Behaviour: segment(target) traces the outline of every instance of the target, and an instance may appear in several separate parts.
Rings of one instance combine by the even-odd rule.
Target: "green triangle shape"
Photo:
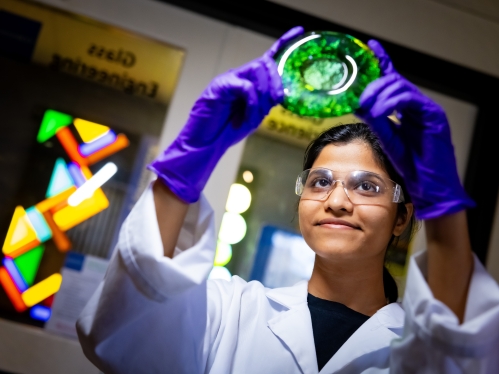
[[[64,159],[58,158],[56,161],[46,194],[46,197],[49,198],[58,194],[66,190],[74,185],[74,183],[71,177]]]
[[[54,136],[57,131],[61,128],[70,125],[74,119],[71,116],[51,109],[45,111],[41,126],[38,133],[37,138],[38,143],[42,143]]]
[[[15,258],[14,262],[21,275],[28,286],[32,286],[34,282],[35,277],[39,267],[40,262],[44,252],[45,246],[42,244],[23,254]]]

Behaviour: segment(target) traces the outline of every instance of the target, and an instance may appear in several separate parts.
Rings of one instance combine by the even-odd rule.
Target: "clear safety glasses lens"
[[[295,191],[302,199],[315,200],[325,200],[339,182],[342,186],[336,186],[343,189],[352,203],[357,204],[382,204],[391,202],[395,203],[404,202],[404,197],[402,191],[401,186],[393,181],[378,174],[366,171],[354,171],[344,174],[335,172],[329,169],[321,168],[315,168],[306,170],[299,174],[296,182]]]

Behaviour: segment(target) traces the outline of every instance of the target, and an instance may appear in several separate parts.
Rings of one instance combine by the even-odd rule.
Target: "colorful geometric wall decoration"
[[[85,183],[86,179],[82,172],[82,170],[75,163],[71,162],[68,165],[68,170],[74,182],[76,187],[79,187]]]
[[[94,141],[103,136],[110,131],[109,127],[88,121],[76,118],[74,121],[74,124],[82,140],[86,143],[90,143]]]
[[[70,174],[67,166],[63,158],[58,158],[55,163],[54,169],[50,180],[46,195],[47,198],[52,197],[64,191],[73,186],[74,186],[74,182]]]
[[[59,273],[55,273],[40,282],[29,288],[25,291],[21,295],[24,302],[27,307],[31,307],[37,304],[58,291],[62,282],[62,277]]]
[[[10,258],[8,257],[4,257],[3,262],[3,264],[10,275],[16,286],[19,291],[23,292],[27,290],[28,289],[28,285],[26,283],[15,265],[14,261]]]
[[[52,110],[47,110],[44,114],[39,132],[37,136],[37,140],[39,143],[43,143],[55,135],[58,130],[63,127],[70,125],[73,121],[73,117],[63,113]]]
[[[24,312],[27,308],[27,307],[22,299],[21,292],[17,287],[5,267],[0,267],[0,283],[4,289],[7,295],[17,312]]]
[[[34,305],[30,310],[30,316],[34,319],[36,319],[42,321],[48,321],[51,315],[51,310],[49,307],[41,305]]]
[[[116,136],[113,131],[109,130],[106,134],[90,142],[82,144],[79,147],[80,153],[85,156],[88,156],[105,147],[115,142],[116,140]]]
[[[5,255],[15,257],[40,244],[36,232],[31,223],[26,212],[22,206],[17,206],[15,209],[2,250]]]
[[[82,201],[79,205],[75,206],[68,205],[54,214],[53,219],[56,224],[62,231],[66,231],[105,209],[109,206],[109,202],[103,191],[99,188],[93,193],[91,197]]]
[[[51,239],[60,252],[67,252],[71,247],[71,243],[65,232],[109,207],[109,201],[101,188],[117,171],[116,165],[109,162],[93,175],[88,167],[129,146],[129,139],[123,134],[115,134],[109,127],[81,119],[53,110],[47,110],[44,114],[37,138],[38,143],[43,143],[54,137],[60,142],[70,162],[66,162],[62,157],[56,159],[51,177],[47,187],[46,198],[35,205],[25,210],[22,206],[16,206],[2,249],[4,256],[0,270],[0,282],[16,311],[23,312],[30,308],[30,317],[46,322],[50,317],[53,295],[59,290],[63,277],[57,272],[35,284],[35,280],[45,248],[44,243]],[[84,142],[80,144],[73,132]]]
[[[52,232],[50,228],[44,218],[41,212],[34,206],[27,209],[26,211],[28,218],[34,229],[37,237],[40,242],[44,242],[48,240],[52,237]]]
[[[28,286],[32,286],[42,257],[44,252],[45,246],[42,244],[13,259],[15,265],[18,270],[24,281]]]

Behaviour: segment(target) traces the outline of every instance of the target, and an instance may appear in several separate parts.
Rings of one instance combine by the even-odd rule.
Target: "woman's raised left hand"
[[[271,108],[283,100],[283,92],[281,80],[273,56],[285,44],[303,32],[303,27],[295,27],[287,32],[278,40],[260,57],[240,67],[231,70],[214,78],[198,98],[190,112],[187,122],[176,139],[149,167],[170,190],[185,203],[192,203],[197,201],[215,166],[228,148],[251,134],[260,124]]]
[[[474,206],[473,202],[467,195],[459,180],[448,121],[444,110],[437,104],[425,95],[413,84],[396,72],[388,55],[377,41],[371,40],[368,44],[378,58],[383,76],[367,86],[360,98],[360,107],[356,114],[364,120],[378,135],[384,149],[397,170],[403,177],[415,207],[416,215],[419,219],[429,219],[454,213]],[[387,117],[394,113],[401,123],[396,123]]]

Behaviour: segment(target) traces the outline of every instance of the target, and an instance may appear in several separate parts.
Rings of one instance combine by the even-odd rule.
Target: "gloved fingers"
[[[258,105],[258,94],[254,83],[246,79],[239,78],[232,81],[230,85],[227,88],[227,92],[231,102],[230,114],[229,117],[233,123],[234,127],[240,127],[245,121],[248,106],[253,106]]]
[[[373,116],[385,117],[393,113],[394,109],[395,110],[400,113],[402,113],[407,110],[410,110],[418,112],[422,112],[424,105],[428,103],[428,99],[422,95],[409,91],[404,91],[404,92],[389,98],[378,106],[375,112],[373,109]]]
[[[246,64],[235,70],[236,75],[241,79],[245,79],[253,83],[259,93],[259,96],[272,96],[277,94],[273,89],[273,81],[271,66],[271,59],[267,57],[261,57],[250,62]]]
[[[407,83],[409,82],[404,79],[400,79],[388,85],[378,94],[376,102],[381,102],[385,101],[391,97],[395,96],[403,92],[409,91],[413,92],[414,90],[412,86]]]
[[[247,106],[246,116],[247,120],[243,123],[242,131],[248,134],[254,130],[260,125],[268,111],[265,112],[263,107]]]
[[[282,83],[274,61],[266,56],[264,56],[250,63],[247,68],[239,74],[241,76],[253,83],[256,88],[258,96],[259,104],[262,108],[263,112],[268,113],[269,108],[270,108],[282,101],[283,97]]]
[[[265,116],[275,104],[271,99],[269,95],[262,95],[262,93],[258,91],[254,83],[246,79],[240,79],[240,83],[236,86],[233,87],[233,95],[238,98],[233,106],[236,112],[230,114],[231,122],[233,126],[239,133],[243,137],[247,135],[259,126]],[[244,105],[239,104],[244,103]]]
[[[404,93],[410,93],[416,96],[420,96],[412,90],[412,87],[408,86],[404,80],[400,80],[395,82],[384,89],[377,97],[373,105],[370,109],[370,114],[374,117],[385,116],[385,110],[389,110],[392,98],[397,97]],[[391,115],[395,109],[399,112],[403,109],[401,108],[394,108],[391,112],[386,115]]]
[[[272,58],[273,58],[276,52],[283,46],[291,40],[300,35],[304,32],[304,28],[300,26],[296,26],[285,33],[272,45],[270,49],[265,52],[265,56],[266,55]]]
[[[367,113],[375,103],[377,99],[379,94],[389,86],[400,79],[400,74],[394,73],[389,75],[381,77],[374,81],[369,84],[364,90],[359,99],[359,107],[358,111],[359,115]]]
[[[277,70],[277,66],[273,59],[267,58],[263,58],[269,79],[269,92],[272,99],[275,105],[282,102],[284,97],[283,89],[282,84],[282,80]]]
[[[393,64],[390,58],[380,43],[376,40],[373,39],[368,41],[368,45],[374,53],[377,58],[378,58],[382,75],[386,75],[391,74],[396,72],[393,66]]]
[[[246,107],[245,120],[243,124],[243,131],[248,133],[252,131],[257,128],[271,109],[277,103],[268,95],[263,95],[259,92],[255,91],[256,96],[256,100],[248,101],[248,105]]]
[[[400,148],[400,144],[401,140],[398,134],[399,132],[395,124],[386,117],[377,118],[367,122],[368,125],[371,129],[378,137],[386,152],[394,154]]]
[[[390,158],[394,161],[394,158],[398,158],[404,151],[404,145],[399,133],[398,129],[395,124],[386,117],[382,117],[380,118],[374,119],[366,122],[373,132],[377,135],[381,142],[383,148]]]

